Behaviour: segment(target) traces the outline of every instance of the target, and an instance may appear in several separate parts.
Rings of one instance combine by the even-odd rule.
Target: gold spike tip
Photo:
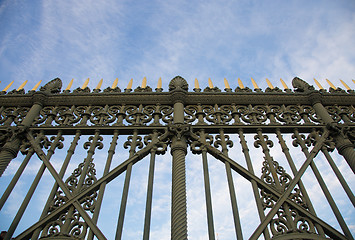
[[[268,78],[266,78],[266,81],[270,89],[274,89],[274,87],[271,82],[270,82]]]
[[[157,88],[160,89],[162,88],[162,81],[161,76],[158,80]]]
[[[324,89],[320,83],[314,78],[314,80],[319,89]]]
[[[209,87],[212,88],[213,88],[213,84],[211,79],[209,77],[208,81]]]
[[[355,85],[355,80],[353,78],[352,80]]]
[[[16,90],[18,91],[24,88],[25,84],[26,85],[28,81],[27,79],[25,82],[21,84],[21,86]]]
[[[2,90],[6,92],[11,86],[14,82],[14,81],[11,82]]]
[[[133,77],[129,82],[127,86],[127,89],[131,89],[132,87],[133,81]]]
[[[336,88],[332,82],[331,82],[327,79],[326,78],[327,83],[332,87],[330,88],[336,89]]]
[[[81,88],[81,89],[85,89],[87,86],[89,82],[89,77],[84,83]]]
[[[224,79],[225,88],[227,89],[231,89],[227,79],[225,78]]]
[[[239,77],[238,79],[238,84],[241,89],[244,89],[245,88],[243,84],[243,83]]]
[[[340,79],[341,82],[347,90],[351,90],[349,86],[342,80]]]
[[[117,87],[118,83],[118,78],[116,78],[113,83],[111,88],[113,89]]]
[[[32,91],[36,91],[36,90],[39,86],[42,81],[41,79],[33,88]]]
[[[145,76],[142,81],[141,89],[142,88],[146,88],[147,82],[147,80]]]
[[[195,78],[195,89],[199,89],[200,87],[199,88],[199,83],[197,78]]]
[[[260,89],[257,84],[255,80],[252,78],[251,79],[252,83],[254,88],[256,89]]]
[[[73,83],[74,79],[72,79],[65,90],[68,91],[69,91]]]
[[[289,89],[285,82],[284,83],[283,79],[280,78],[280,80],[284,88],[285,89]]]
[[[95,89],[99,90],[101,88],[103,81],[103,79],[101,79],[97,85]]]

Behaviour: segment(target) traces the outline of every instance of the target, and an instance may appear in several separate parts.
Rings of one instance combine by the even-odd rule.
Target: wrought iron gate
[[[208,233],[209,239],[216,239],[213,215],[208,159],[217,159],[224,165],[231,205],[236,239],[243,239],[243,226],[237,201],[235,174],[241,176],[251,184],[242,187],[251,190],[259,222],[249,238],[254,239],[353,239],[349,224],[343,217],[315,161],[316,155],[322,155],[336,176],[332,181],[337,181],[347,195],[350,209],[355,206],[355,198],[341,171],[330,154],[335,148],[355,173],[355,153],[354,149],[355,131],[355,94],[353,90],[346,91],[341,89],[317,90],[299,78],[292,79],[293,89],[268,88],[264,91],[237,87],[234,91],[228,86],[223,92],[216,87],[208,87],[202,91],[197,86],[189,93],[187,81],[180,77],[176,77],[170,81],[168,92],[158,87],[154,92],[150,87],[139,87],[133,91],[129,88],[122,91],[117,87],[103,90],[84,88],[62,91],[61,79],[54,79],[39,90],[26,93],[22,90],[2,93],[0,97],[0,171],[1,176],[12,159],[16,157],[19,151],[23,154],[23,160],[0,199],[0,210],[6,202],[29,161],[40,161],[41,165],[7,232],[5,239],[11,239],[45,171],[48,170],[55,181],[39,219],[34,219],[30,226],[15,238],[18,239],[106,239],[105,234],[97,225],[105,190],[110,182],[122,175],[123,186],[117,223],[112,224],[116,230],[115,238],[121,240],[132,170],[138,161],[150,159],[144,223],[142,233],[143,239],[149,239],[155,162],[157,155],[170,153],[172,157],[171,194],[171,239],[182,240],[188,237],[186,178],[186,156],[188,152],[201,156],[202,162]],[[311,183],[320,187],[341,229],[337,229],[326,219],[321,219],[315,209],[304,178],[306,171],[312,172],[316,181]],[[81,137],[88,140],[82,145],[87,152],[75,169],[68,173],[67,169]],[[100,177],[96,174],[94,156],[97,150],[103,148],[103,144],[108,144],[104,169]],[[121,157],[128,157],[116,166],[111,167],[119,137],[125,139],[127,135],[127,139],[122,146],[128,150],[127,154],[119,153]],[[67,151],[59,168],[53,165],[54,152],[62,148]],[[257,147],[262,150],[262,159],[255,159],[251,157]],[[277,160],[272,153],[272,148],[282,149]],[[250,136],[254,136],[254,143],[249,145],[245,139]],[[290,147],[297,149],[304,155],[294,155]],[[111,142],[103,142],[103,136],[112,136]],[[241,151],[231,154],[236,147]]]

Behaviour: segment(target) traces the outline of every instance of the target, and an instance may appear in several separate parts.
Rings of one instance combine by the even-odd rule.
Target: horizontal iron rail
[[[123,92],[119,93],[72,93],[48,94],[41,92],[30,92],[25,94],[0,95],[0,106],[31,106],[35,100],[35,95],[40,95],[45,98],[44,105],[49,106],[61,106],[84,105],[94,105],[133,104],[172,104],[171,92],[135,92],[127,93]],[[313,93],[321,94],[322,103],[325,105],[350,105],[355,104],[355,94],[341,93],[322,93],[318,91],[312,91],[308,92],[293,92],[289,93],[283,92],[186,92],[184,100],[184,104],[229,104],[234,103],[242,105],[249,104],[307,104],[311,103],[309,98]]]

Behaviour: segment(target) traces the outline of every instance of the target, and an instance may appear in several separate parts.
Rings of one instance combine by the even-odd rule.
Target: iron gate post
[[[26,132],[28,127],[31,126],[34,120],[38,115],[43,107],[43,103],[45,98],[45,94],[38,92],[33,95],[33,104],[26,116],[20,125],[15,126],[17,127],[9,127],[9,136],[8,140],[0,150],[0,178],[12,159],[16,157],[20,149],[21,142]]]
[[[355,151],[354,146],[351,142],[346,136],[346,132],[344,132],[344,126],[335,122],[329,114],[327,110],[323,105],[321,101],[321,97],[322,97],[320,93],[314,93],[316,92],[310,94],[310,100],[316,113],[324,122],[327,126],[328,130],[330,130],[330,133],[334,139],[335,145],[339,153],[343,156],[354,173],[355,173]]]
[[[173,119],[174,124],[170,127],[170,131],[174,134],[172,138],[171,150],[172,160],[172,190],[171,221],[171,240],[180,240],[187,239],[187,208],[186,185],[186,170],[185,157],[187,153],[187,146],[186,139],[184,135],[186,131],[186,125],[184,125],[184,99],[188,89],[188,86],[186,80],[180,77],[176,77],[169,83],[169,89],[172,101],[174,104],[174,112]]]

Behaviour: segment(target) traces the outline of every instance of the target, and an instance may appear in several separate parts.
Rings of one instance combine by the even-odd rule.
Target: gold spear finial
[[[336,89],[336,87],[332,84],[334,83],[332,83],[327,79],[326,78],[327,83],[332,87],[330,88]]]
[[[280,80],[282,84],[285,89],[289,89],[288,88],[286,84],[283,80],[283,79],[280,78]]]
[[[157,88],[159,89],[162,88],[162,81],[161,76],[158,80]]]
[[[225,86],[226,89],[230,89],[230,86],[226,78],[224,78],[224,82]]]
[[[131,89],[132,87],[133,81],[133,77],[129,82],[127,86],[127,89]]]
[[[238,84],[241,89],[244,89],[245,88],[243,84],[243,83],[239,77],[238,79]]]
[[[352,80],[354,84],[355,82],[355,80],[353,79]]]
[[[41,79],[33,88],[32,91],[36,91],[36,90],[39,86],[42,81]]]
[[[25,82],[21,84],[19,88],[16,90],[18,91],[24,88],[25,84],[26,85],[28,81],[27,79]]]
[[[252,77],[251,79],[252,83],[255,89],[259,89],[259,88],[256,82]]]
[[[100,89],[102,85],[103,81],[103,79],[101,79],[97,85],[95,89]]]
[[[3,90],[3,91],[7,91],[11,86],[14,82],[15,81],[10,82]]]
[[[347,90],[351,90],[349,86],[342,80],[340,78],[341,83],[344,85]]]
[[[199,85],[198,79],[196,77],[195,80],[195,88],[198,89],[200,88]]]
[[[145,76],[142,81],[141,89],[142,88],[146,88],[147,82],[147,80]]]
[[[85,89],[87,86],[89,82],[89,77],[84,83],[81,88],[81,89]]]
[[[266,81],[270,89],[274,89],[274,87],[271,82],[270,82],[268,78],[266,78]]]
[[[65,90],[70,90],[71,87],[73,83],[74,79],[72,79]]]
[[[211,79],[209,77],[208,81],[209,87],[212,88],[213,88],[213,84]]]
[[[113,83],[111,88],[113,89],[117,87],[118,83],[118,78],[116,78]]]
[[[314,78],[314,80],[319,89],[324,89],[320,83]]]

